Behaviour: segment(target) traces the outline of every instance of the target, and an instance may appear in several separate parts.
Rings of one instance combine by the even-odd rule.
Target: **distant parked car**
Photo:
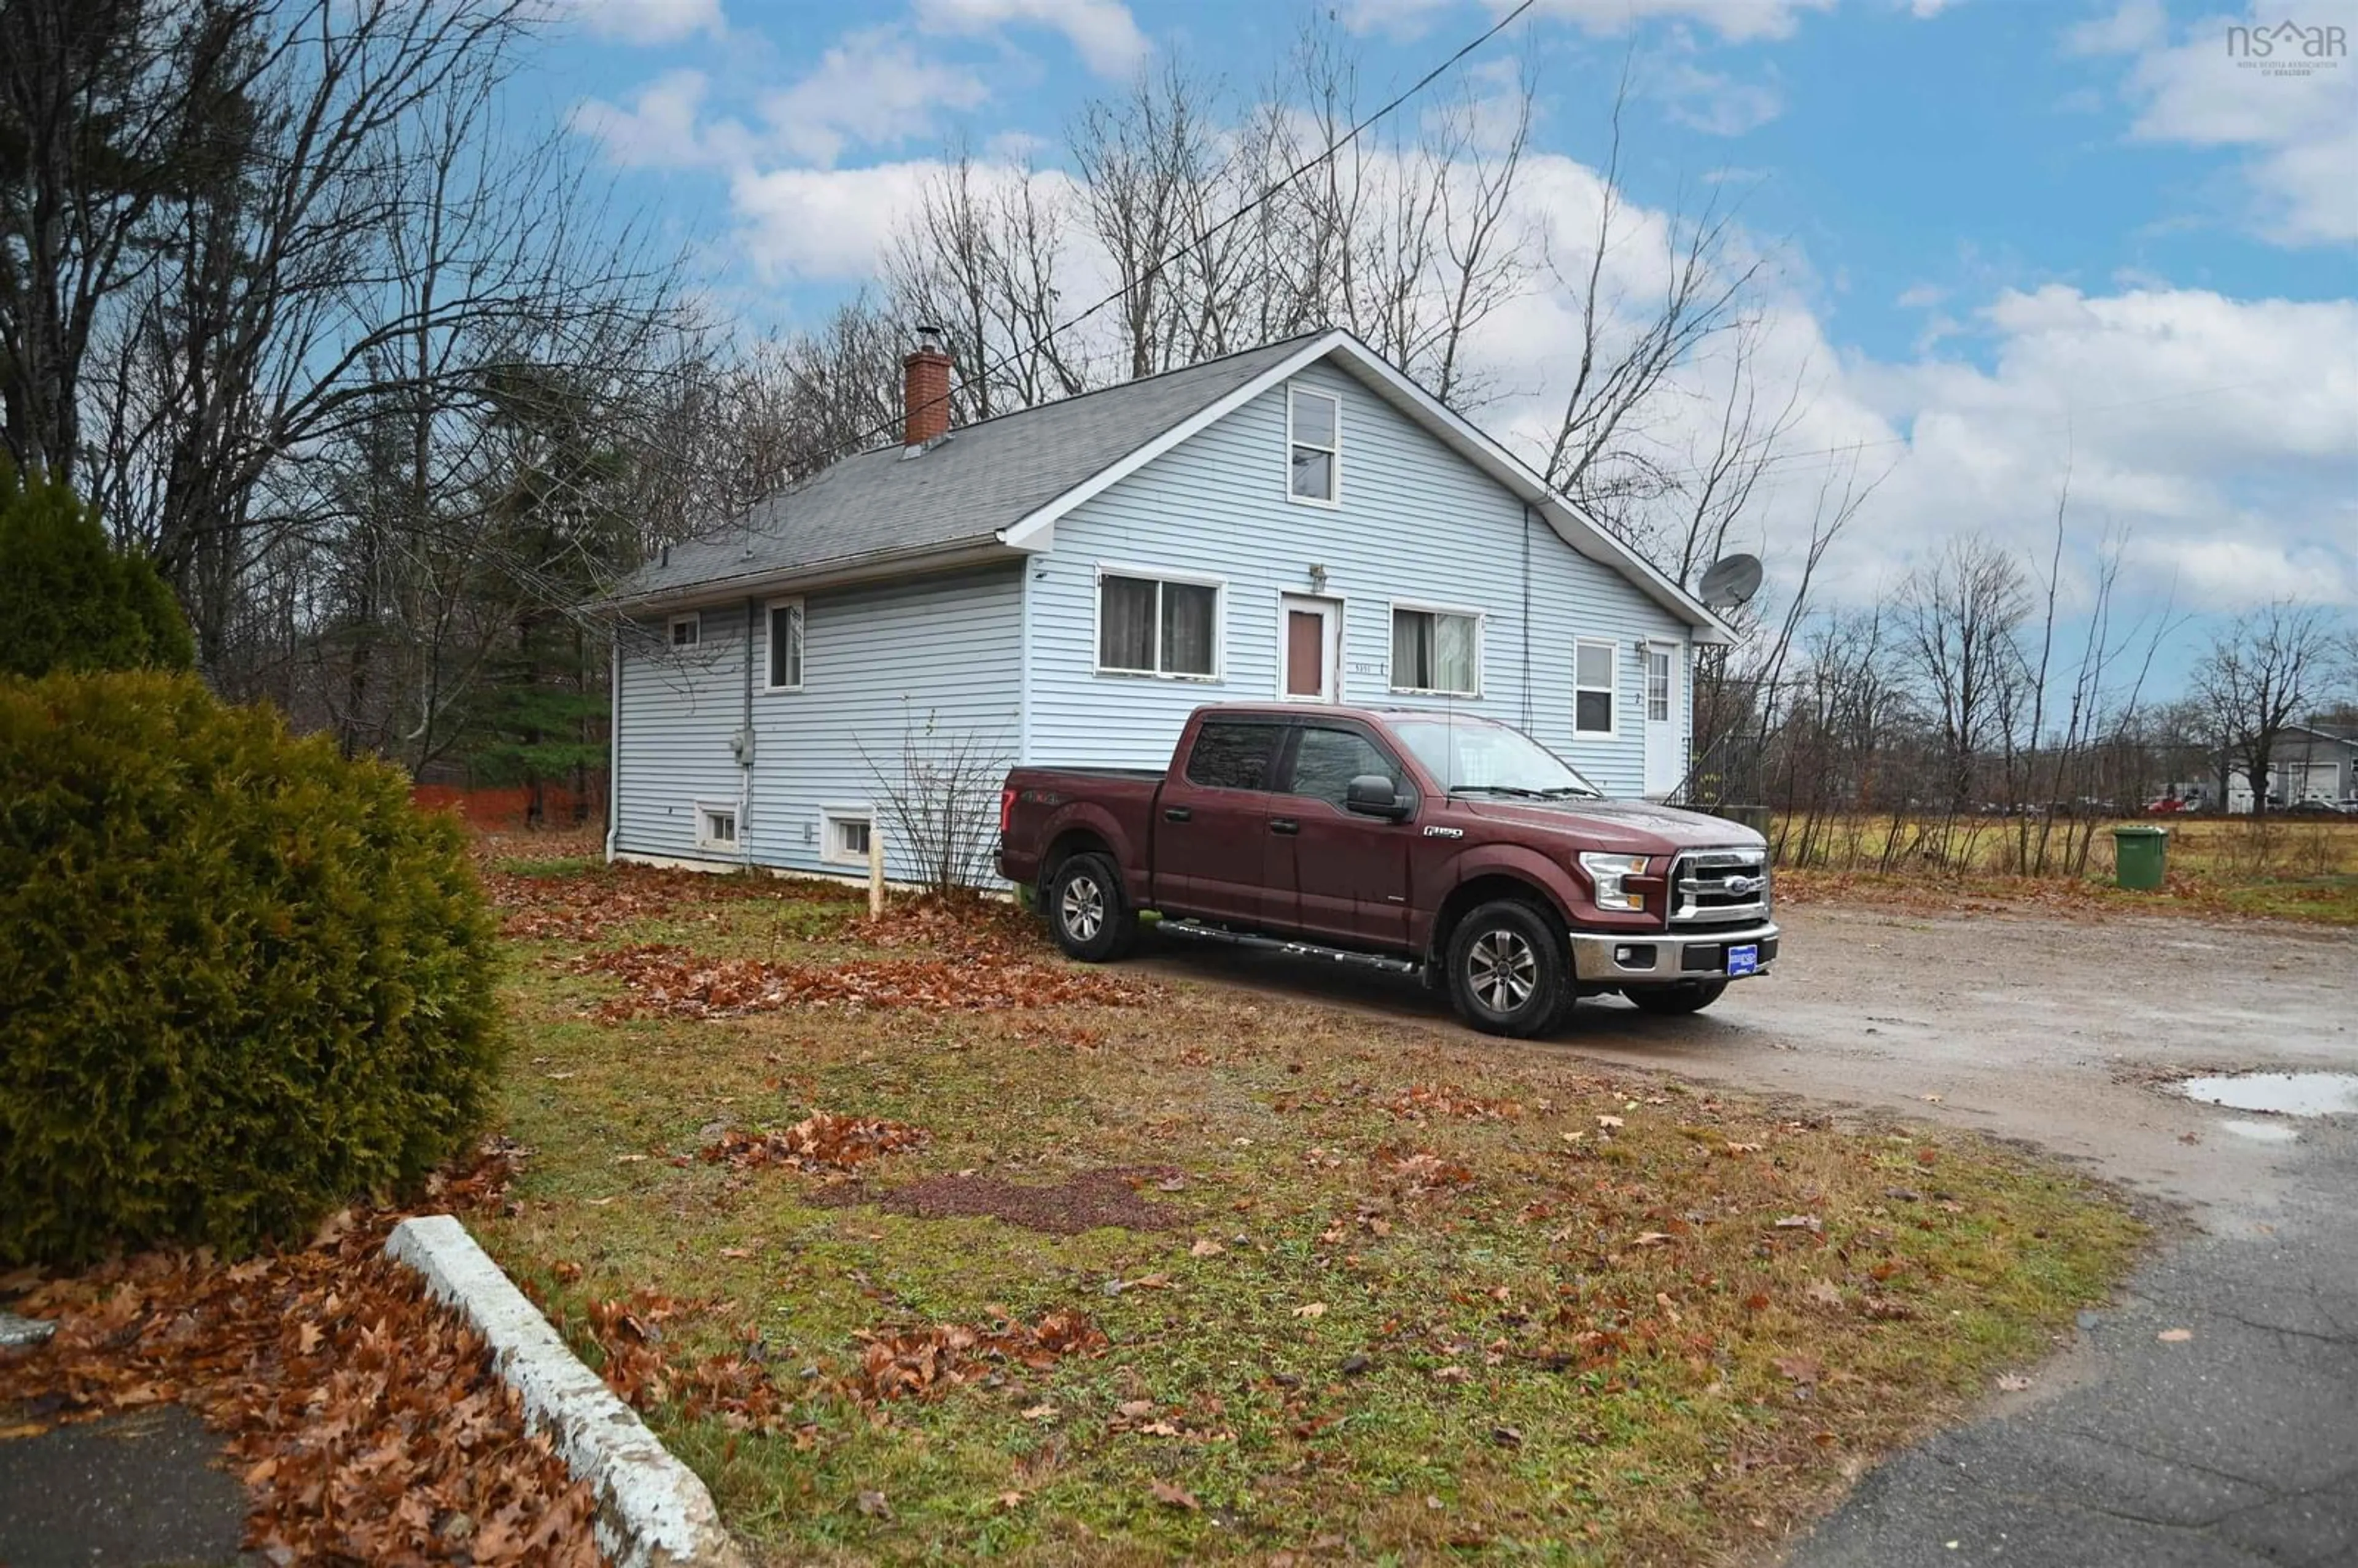
[[[2179,796],[2164,795],[2148,801],[2145,806],[2145,812],[2149,815],[2170,815],[2180,814],[2195,808],[2195,804]]]

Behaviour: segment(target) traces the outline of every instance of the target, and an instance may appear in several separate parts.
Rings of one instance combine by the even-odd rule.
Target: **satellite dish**
[[[1730,609],[1745,604],[1758,592],[1763,579],[1763,568],[1757,556],[1740,553],[1721,558],[1705,570],[1697,586],[1697,596],[1705,606],[1714,610]]]

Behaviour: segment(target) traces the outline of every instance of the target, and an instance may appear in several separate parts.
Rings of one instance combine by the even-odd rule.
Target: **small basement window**
[[[1289,493],[1293,499],[1332,504],[1337,500],[1339,446],[1339,400],[1333,395],[1299,387],[1289,388]]]
[[[693,649],[700,645],[700,612],[689,612],[669,618],[668,643],[675,650]]]
[[[739,844],[738,816],[735,806],[717,806],[699,803],[697,807],[697,844],[699,849],[715,849],[733,851]]]
[[[1582,639],[1575,642],[1574,696],[1574,733],[1579,734],[1611,735],[1616,732],[1616,695],[1618,644],[1615,643]]]
[[[828,808],[822,812],[822,837],[821,858],[824,862],[865,867],[869,862],[873,827],[872,813],[863,808]]]

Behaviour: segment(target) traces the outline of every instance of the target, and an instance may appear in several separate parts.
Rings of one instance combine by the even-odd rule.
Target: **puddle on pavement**
[[[2237,1137],[2260,1142],[2281,1143],[2296,1141],[2300,1136],[2297,1129],[2280,1122],[2266,1122],[2234,1119],[2227,1119],[2218,1124],[2222,1130]]]
[[[2298,1116],[2358,1115],[2358,1074],[2309,1072],[2301,1073],[2255,1073],[2187,1079],[2179,1087],[2190,1098],[2235,1109]]]

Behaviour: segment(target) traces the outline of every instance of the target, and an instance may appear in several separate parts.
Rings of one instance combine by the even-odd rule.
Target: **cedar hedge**
[[[21,478],[4,454],[0,457],[0,672],[37,676],[59,669],[189,668],[193,663],[193,638],[172,592],[149,559],[115,550],[97,514],[62,481],[39,475]]]
[[[294,739],[275,711],[223,706],[191,676],[135,672],[0,679],[0,1262],[81,1262],[112,1247],[201,1243],[230,1253],[300,1234],[342,1201],[416,1183],[459,1145],[478,1120],[496,1062],[495,932],[455,821],[412,807],[404,774],[384,763],[343,760],[325,738]]]

